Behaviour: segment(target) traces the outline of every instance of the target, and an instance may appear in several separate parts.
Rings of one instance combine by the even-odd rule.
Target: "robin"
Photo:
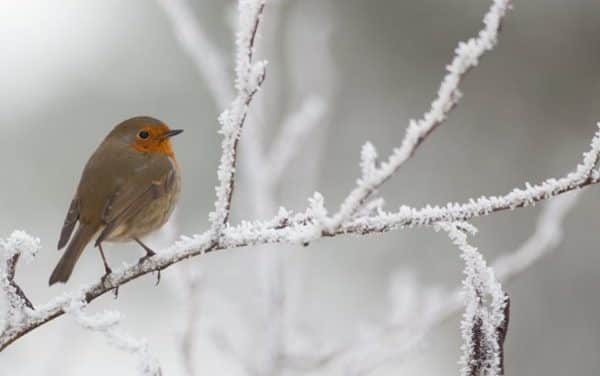
[[[134,117],[119,124],[109,133],[88,161],[84,169],[76,192],[65,219],[58,244],[59,251],[68,244],[65,252],[50,276],[49,285],[68,280],[77,261],[88,243],[95,237],[94,246],[98,248],[105,268],[104,278],[112,272],[106,260],[102,246],[105,241],[117,242],[136,241],[147,253],[140,261],[152,256],[156,253],[139,239],[158,229],[167,222],[178,199],[180,188],[180,172],[171,143],[170,138],[181,133],[183,130],[172,130],[161,121],[150,117]],[[73,236],[71,236],[77,221],[79,225]]]

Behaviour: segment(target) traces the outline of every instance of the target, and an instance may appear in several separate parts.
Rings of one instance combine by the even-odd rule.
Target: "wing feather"
[[[76,196],[71,202],[70,206],[63,224],[57,248],[60,250],[67,244],[70,238],[73,231],[74,227],[78,220],[80,215],[80,207],[78,198]]]
[[[149,184],[140,189],[135,180],[130,181],[124,187],[113,194],[107,204],[103,214],[103,219],[106,225],[95,242],[96,246],[103,241],[110,237],[111,233],[122,224],[126,223],[152,202],[168,193],[170,191],[175,180],[174,176],[175,172],[172,168],[159,179],[151,181]]]

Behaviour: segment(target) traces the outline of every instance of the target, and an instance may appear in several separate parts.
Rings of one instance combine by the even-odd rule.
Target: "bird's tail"
[[[85,247],[96,233],[98,229],[94,226],[80,223],[77,230],[66,249],[64,253],[51,275],[49,281],[49,285],[52,285],[57,282],[66,282],[69,278],[77,261],[81,255]]]

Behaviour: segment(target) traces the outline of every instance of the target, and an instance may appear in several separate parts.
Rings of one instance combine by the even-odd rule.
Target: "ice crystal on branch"
[[[272,182],[276,182],[282,179],[284,173],[289,166],[291,160],[302,146],[304,145],[304,141],[311,132],[318,126],[326,111],[326,104],[323,98],[317,96],[313,96],[306,99],[299,110],[291,115],[282,124],[280,133],[272,145],[266,158],[266,163],[268,163],[266,177]]]
[[[2,249],[2,261],[6,261],[17,254],[27,262],[31,262],[41,247],[39,238],[33,237],[29,235],[24,231],[16,230],[5,240],[0,239],[0,246]]]

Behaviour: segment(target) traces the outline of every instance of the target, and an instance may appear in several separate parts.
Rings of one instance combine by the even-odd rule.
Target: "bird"
[[[170,139],[184,131],[180,129],[171,129],[160,120],[146,116],[139,116],[125,120],[114,127],[100,144],[85,165],[77,188],[64,221],[57,246],[58,250],[67,247],[48,280],[50,286],[58,282],[67,282],[73,271],[75,264],[90,241],[95,238],[93,246],[98,248],[105,270],[103,280],[112,273],[105,256],[103,248],[103,242],[123,242],[134,241],[140,245],[146,253],[139,262],[155,255],[154,251],[139,239],[163,226],[169,219],[179,198],[181,186],[181,173]],[[73,232],[77,223],[77,230]]]

